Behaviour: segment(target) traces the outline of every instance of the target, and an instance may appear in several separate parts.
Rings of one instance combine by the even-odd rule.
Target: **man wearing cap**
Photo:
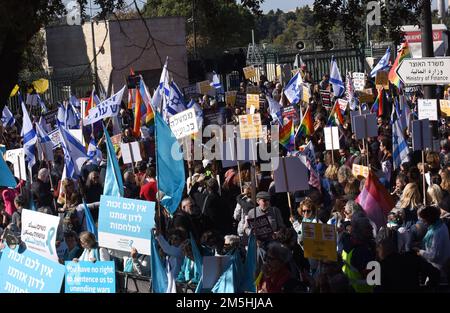
[[[270,206],[270,194],[267,192],[261,190],[256,196],[258,206],[256,209],[256,218],[261,216],[266,215],[272,228],[274,232],[276,232],[285,227],[281,214],[278,208]],[[251,209],[248,213],[246,220],[245,231],[248,236],[251,232],[251,228],[247,220],[248,219],[255,219],[255,209]]]

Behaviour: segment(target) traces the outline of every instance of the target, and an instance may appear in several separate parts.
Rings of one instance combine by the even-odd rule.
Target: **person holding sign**
[[[282,217],[281,213],[278,208],[270,206],[270,195],[268,192],[260,191],[256,196],[258,206],[256,209],[256,218],[266,215],[272,228],[273,232],[277,232],[281,229],[285,227]],[[249,236],[252,230],[248,222],[248,219],[255,219],[255,209],[250,209],[247,215],[245,225],[244,227],[246,235]]]
[[[83,249],[83,251],[79,258],[74,258],[73,260],[74,262],[83,261],[88,261],[92,262],[101,261],[110,261],[110,256],[107,249],[103,248],[100,248],[94,234],[90,232],[86,231],[81,233],[79,237],[81,246]]]

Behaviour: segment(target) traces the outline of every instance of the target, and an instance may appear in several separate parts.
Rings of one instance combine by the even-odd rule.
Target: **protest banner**
[[[121,146],[121,151],[122,157],[124,164],[133,164],[142,160],[141,154],[140,151],[140,147],[139,142],[135,141],[137,142],[122,143]]]
[[[181,139],[185,137],[189,136],[198,132],[198,127],[196,114],[194,108],[190,108],[170,117],[169,118],[169,125],[173,133],[177,139]]]
[[[237,92],[236,97],[235,105],[236,107],[245,108],[246,106],[247,100],[246,93],[242,92]]]
[[[234,107],[236,103],[237,91],[229,91],[225,92],[225,101],[227,106],[232,106]]]
[[[437,104],[437,100],[435,99],[418,99],[418,118],[419,120],[428,119],[431,121],[437,121],[438,119]]]
[[[281,108],[283,121],[285,118],[292,119],[293,119],[294,123],[298,121],[299,121],[299,116],[297,111],[293,105],[288,105],[290,106],[283,107]]]
[[[203,278],[203,288],[207,289],[211,289],[216,283],[219,278],[223,273],[229,264],[231,260],[231,256],[227,255],[221,255],[217,256],[203,256],[202,276]]]
[[[332,126],[334,127],[325,127],[324,130],[325,144],[326,150],[339,150],[340,148],[339,135],[338,127]]]
[[[5,162],[6,161],[8,161],[12,163],[14,167],[14,176],[22,180],[27,180],[27,176],[26,172],[25,161],[24,148],[20,148],[18,149],[7,150],[4,155]]]
[[[57,256],[55,243],[56,239],[56,234],[60,220],[60,217],[31,210],[22,210],[22,217],[21,240],[26,244],[26,248],[50,260],[58,262],[58,256]]]
[[[369,167],[356,164],[353,164],[352,167],[352,172],[354,176],[358,178],[358,177],[362,177],[367,178],[369,173]]]
[[[311,223],[303,222],[302,225],[304,256],[308,258],[324,261],[330,261],[334,262],[337,261],[336,242],[336,233],[335,226],[326,224],[316,223]]]
[[[355,89],[355,91],[363,91],[365,86],[365,73],[359,72],[353,72],[353,82]]]
[[[261,138],[262,134],[262,130],[261,119],[259,112],[258,114],[254,114],[240,115],[239,118],[240,138],[245,139],[254,139]]]
[[[276,191],[277,193],[286,192],[292,192],[304,190],[309,190],[308,177],[308,170],[305,165],[306,161],[302,162],[302,160],[298,157],[286,157],[283,161],[283,158],[279,158],[272,163],[280,165],[274,170],[274,178]],[[283,166],[283,162],[285,166]]]
[[[251,79],[255,77],[256,75],[256,70],[254,66],[252,65],[253,66],[244,67],[243,69],[244,75],[246,79]]]
[[[61,288],[64,277],[65,267],[58,263],[48,259],[27,249],[19,254],[19,247],[13,250],[6,246],[2,252],[0,263],[0,293],[59,293]]]
[[[116,289],[115,270],[115,265],[114,261],[96,261],[95,263],[88,261],[83,261],[75,262],[69,261],[71,262],[65,262],[65,293],[115,293]]]
[[[388,90],[389,88],[388,72],[386,71],[378,71],[376,74],[375,84],[377,89],[384,88],[382,89]]]
[[[155,202],[115,197],[102,195],[100,201],[99,217],[98,226],[99,245],[103,247],[129,252],[132,247],[135,247],[141,254],[150,255],[150,232],[154,225]]]
[[[440,99],[439,101],[440,105],[440,109],[443,116],[450,117],[450,100],[444,100]]]
[[[268,219],[267,215],[262,215],[256,218],[256,219],[248,217],[247,221],[250,227],[254,233],[258,241],[259,240],[264,241],[272,239],[273,230]]]
[[[53,149],[57,148],[61,143],[60,132],[59,128],[57,128],[52,131],[48,133],[48,135],[53,144]]]
[[[346,111],[348,105],[348,101],[343,99],[337,99],[338,105],[341,111]]]
[[[331,109],[332,106],[331,101],[331,95],[330,91],[326,90],[320,90],[319,93],[321,98],[322,104],[325,108]]]
[[[123,95],[126,86],[124,85],[122,89],[113,95],[96,106],[90,109],[87,117],[83,119],[83,125],[90,125],[98,121],[103,120],[108,117],[117,116],[120,109],[120,104],[122,100]]]
[[[259,94],[251,94],[247,93],[247,97],[246,108],[249,109],[253,106],[256,109],[260,109]]]

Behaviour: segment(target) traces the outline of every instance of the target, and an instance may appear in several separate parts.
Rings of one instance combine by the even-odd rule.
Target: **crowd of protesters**
[[[244,163],[240,167],[224,168],[219,160],[194,161],[179,208],[171,217],[164,208],[156,213],[156,236],[161,256],[167,256],[171,271],[178,284],[178,291],[187,286],[193,290],[199,282],[201,273],[194,271],[194,258],[190,238],[191,234],[202,256],[225,255],[238,251],[243,261],[250,256],[245,253],[252,229],[247,219],[266,215],[274,233],[270,238],[257,238],[256,291],[268,293],[291,292],[388,292],[437,290],[448,283],[450,275],[450,243],[448,226],[450,221],[450,131],[445,118],[434,125],[434,137],[440,140],[440,151],[426,151],[424,164],[419,152],[410,151],[409,161],[402,162],[401,167],[394,169],[392,158],[392,102],[397,93],[393,88],[387,91],[387,102],[378,120],[378,137],[368,138],[366,147],[352,133],[349,110],[344,115],[345,123],[339,126],[340,138],[340,149],[333,152],[325,150],[324,131],[331,108],[323,105],[319,90],[331,90],[330,78],[325,74],[317,84],[306,67],[301,67],[303,81],[311,83],[309,103],[294,104],[296,111],[310,109],[313,115],[315,131],[309,136],[297,136],[295,144],[295,151],[311,141],[315,147],[316,165],[320,180],[320,188],[310,186],[309,190],[290,193],[291,212],[287,193],[276,193],[272,173],[262,171],[256,161],[256,185],[251,178],[251,163]],[[61,179],[64,167],[64,155],[60,148],[54,149],[54,161],[39,160],[32,169],[32,181],[17,181],[17,188],[1,190],[1,229],[3,234],[11,233],[20,238],[21,213],[33,205],[37,211],[62,217],[57,236],[57,246],[61,263],[68,260],[81,261],[114,260],[117,272],[127,272],[151,278],[149,257],[132,248],[127,253],[99,247],[97,238],[87,230],[83,202],[87,203],[95,222],[98,222],[100,198],[103,192],[107,156],[105,144],[100,139],[99,148],[102,153],[85,164],[78,180]],[[365,179],[352,173],[352,164],[366,165],[367,153],[372,171],[388,191],[395,205],[385,217],[387,223],[380,228],[371,220],[356,199],[364,186]],[[150,151],[133,168],[119,159],[123,177],[125,197],[156,202],[162,197],[157,188],[157,175],[154,152]],[[335,224],[337,235],[337,262],[321,261],[304,257],[302,223]],[[271,97],[286,108],[289,104],[280,82],[269,82],[263,75],[258,83],[242,82],[239,90],[245,93],[247,85],[254,84],[261,89],[261,99]],[[205,96],[197,99],[202,109],[222,108],[228,123],[238,124],[238,118],[245,110]],[[15,126],[2,128],[2,143],[8,150],[22,147],[21,120],[17,114]],[[123,142],[138,141],[132,133],[133,121],[132,112],[124,103],[119,115]],[[366,276],[372,270],[366,266],[372,261],[380,262],[381,284],[373,286],[366,283]],[[405,94],[412,120],[417,109],[417,100],[424,97],[418,89]],[[264,101],[260,108],[262,124],[268,126],[274,122],[268,111],[268,102]],[[367,79],[366,88],[372,88],[375,99],[377,93],[373,81]],[[404,132],[411,147],[411,133],[409,128]],[[424,173],[430,174],[425,187],[422,177]],[[288,152],[280,147],[282,156]],[[96,134],[99,140],[102,136],[101,131]],[[445,90],[441,97],[449,97]],[[270,143],[270,135],[265,142]]]

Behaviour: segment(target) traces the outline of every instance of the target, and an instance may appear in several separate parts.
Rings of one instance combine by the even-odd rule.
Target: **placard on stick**
[[[234,108],[236,101],[237,91],[229,91],[225,92],[225,99],[226,105],[233,106]]]
[[[287,157],[285,158],[276,158],[277,160],[272,159],[273,164],[277,164],[279,166],[274,169],[274,178],[276,191],[277,193],[286,192],[293,192],[303,190],[309,190],[308,175],[308,170],[304,163],[297,157]],[[285,165],[283,166],[283,161],[284,159]],[[285,184],[287,179],[287,185]]]
[[[259,113],[255,114],[239,115],[240,138],[245,139],[254,139],[261,138],[262,134],[262,129],[261,118]]]
[[[303,222],[302,225],[303,238],[304,250],[305,257],[325,261],[337,261],[336,242],[336,233],[335,226],[326,224],[316,223],[309,223]]]
[[[413,150],[415,151],[424,150],[427,148],[432,149],[433,147],[431,132],[429,125],[431,125],[430,124],[428,119],[424,119],[422,120],[418,120],[412,121]]]
[[[267,215],[263,215],[256,218],[257,219],[251,218],[252,214],[250,214],[248,219],[247,220],[248,223],[251,229],[254,230],[257,240],[266,241],[266,240],[270,240],[274,231],[273,230]]]
[[[435,99],[418,99],[418,116],[419,120],[428,119],[431,121],[437,121],[438,119],[437,106],[437,100]]]
[[[332,127],[325,127],[324,130],[325,140],[325,144],[326,150],[339,150],[340,148],[338,127],[334,126]]]
[[[121,149],[122,157],[124,164],[128,164],[138,162],[142,160],[141,154],[140,151],[140,147],[139,142],[131,142],[129,143],[122,143],[121,145]]]
[[[4,155],[5,161],[8,161],[12,163],[14,167],[14,176],[22,180],[27,180],[25,161],[24,149],[22,148],[18,148],[20,149],[7,150]]]
[[[362,111],[361,113],[358,111],[350,111],[351,127],[352,133],[354,133],[354,117],[362,114],[370,114],[370,113],[367,109],[366,111]]]
[[[450,100],[444,100],[440,99],[439,101],[440,105],[440,109],[443,116],[450,117]]]
[[[353,119],[354,126],[353,127],[355,135],[357,140],[361,139],[378,136],[377,117],[375,113],[374,113],[369,114],[355,115]]]
[[[382,87],[386,90],[390,89],[389,88],[388,73],[387,71],[378,71],[376,75],[376,79],[375,81],[377,89],[378,89],[381,87]]]
[[[253,66],[244,67],[243,69],[244,75],[246,79],[251,79],[255,77],[256,75],[256,70],[254,66],[252,65]]]
[[[249,109],[253,106],[255,109],[259,109],[260,102],[259,95],[260,94],[249,94],[248,92],[246,98],[247,96],[246,108]]]
[[[172,131],[177,139],[181,139],[185,137],[189,136],[198,132],[198,127],[196,114],[194,108],[190,108],[179,113],[169,118],[169,124]]]

